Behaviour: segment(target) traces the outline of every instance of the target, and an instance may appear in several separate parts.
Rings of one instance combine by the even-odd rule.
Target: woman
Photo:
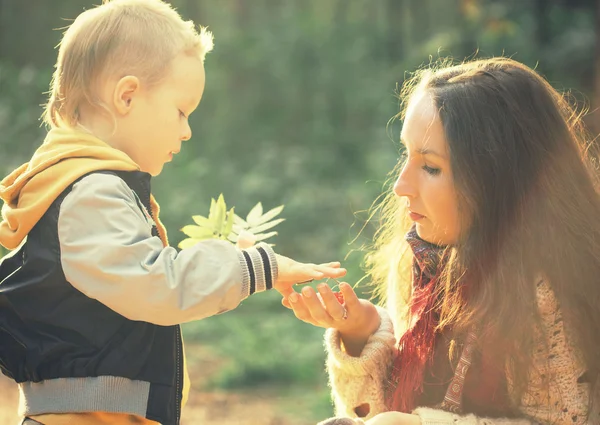
[[[337,416],[365,419],[368,425],[515,424],[600,424],[600,394],[595,390],[600,370],[600,201],[597,170],[592,164],[580,118],[564,99],[536,72],[511,59],[497,58],[423,70],[404,86],[402,97],[404,101],[402,139],[407,154],[390,195],[381,205],[383,221],[368,261],[370,275],[380,294],[387,294],[386,310],[358,298],[347,283],[339,285],[344,301],[343,305],[325,284],[318,286],[319,296],[309,286],[284,300],[299,319],[328,329],[326,333],[329,372]],[[361,419],[342,421],[337,423],[363,423]]]

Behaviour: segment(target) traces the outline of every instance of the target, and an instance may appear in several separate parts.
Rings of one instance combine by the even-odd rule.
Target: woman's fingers
[[[323,326],[329,326],[333,319],[330,315],[326,310],[323,304],[312,287],[303,287],[301,292],[303,300],[312,318],[318,322]]]
[[[288,298],[291,308],[298,319],[311,324],[315,326],[323,326],[313,319],[310,311],[306,305],[304,297],[294,291]]]
[[[313,288],[308,286],[303,288],[300,293],[293,292],[286,298],[282,299],[282,304],[287,308],[292,309],[296,317],[305,322],[322,327],[335,327],[335,323],[346,318],[346,309],[339,303],[329,287],[325,284],[319,285],[319,294]]]
[[[352,311],[359,312],[360,302],[353,289],[348,283],[342,282],[340,285],[340,291],[343,296],[343,300],[337,297],[331,289],[326,283],[322,283],[317,286],[318,294],[312,287],[308,286],[303,287],[299,293],[293,291],[286,297],[282,301],[283,306],[292,310],[297,318],[305,322],[321,327],[333,327],[338,328],[347,318]]]
[[[335,320],[344,320],[347,316],[347,311],[345,307],[340,303],[328,285],[323,283],[318,286],[318,290],[321,297],[324,305],[327,311],[331,317]]]
[[[360,303],[359,299],[353,289],[352,286],[345,282],[339,284],[340,291],[344,298],[344,304],[348,312],[352,312],[356,310],[356,309],[360,307]]]

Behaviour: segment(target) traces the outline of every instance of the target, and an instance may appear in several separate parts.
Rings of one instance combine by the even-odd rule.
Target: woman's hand
[[[403,413],[399,412],[386,412],[377,415],[370,419],[371,420],[366,421],[366,425],[421,425],[421,421],[420,417],[416,415]]]
[[[278,270],[278,278],[272,287],[281,293],[284,298],[294,292],[292,288],[294,284],[327,278],[337,278],[346,275],[346,269],[340,267],[340,262],[335,262],[323,264],[301,263],[286,257],[276,254]]]
[[[344,300],[343,305],[338,299],[326,283],[318,284],[318,294],[309,286],[303,287],[300,293],[293,292],[281,302],[287,307],[291,308],[298,319],[319,327],[336,329],[340,332],[346,351],[353,356],[358,356],[370,336],[380,327],[380,317],[375,307],[370,301],[358,298],[350,285],[346,283],[340,283],[340,291]]]

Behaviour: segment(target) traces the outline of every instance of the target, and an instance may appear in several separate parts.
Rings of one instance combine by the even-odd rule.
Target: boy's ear
[[[133,104],[135,96],[139,94],[140,86],[140,82],[138,78],[134,76],[125,76],[118,81],[115,87],[113,95],[113,100],[114,106],[117,112],[122,115],[125,115],[129,113]]]

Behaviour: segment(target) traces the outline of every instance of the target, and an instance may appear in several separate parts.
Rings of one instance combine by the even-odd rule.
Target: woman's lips
[[[420,220],[426,217],[424,216],[414,212],[409,211],[409,216],[411,220],[415,221],[415,222]]]

